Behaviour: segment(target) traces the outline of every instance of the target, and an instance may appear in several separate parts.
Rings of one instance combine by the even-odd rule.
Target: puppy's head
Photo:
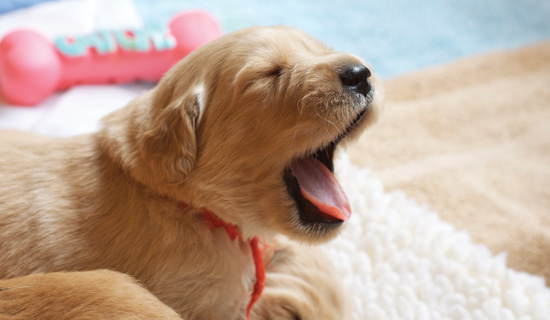
[[[240,226],[244,236],[280,232],[293,238],[308,241],[325,240],[333,236],[350,214],[349,204],[333,174],[333,156],[336,146],[361,132],[375,117],[379,105],[378,81],[363,61],[356,56],[331,50],[301,31],[288,27],[249,28],[230,34],[198,49],[170,70],[154,91],[145,98],[149,106],[141,120],[142,132],[136,132],[142,166],[139,176],[152,188],[198,207],[208,208],[226,221]]]

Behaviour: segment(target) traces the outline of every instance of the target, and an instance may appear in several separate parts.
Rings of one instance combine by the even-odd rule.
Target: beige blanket
[[[386,82],[387,105],[378,122],[348,149],[353,163],[371,168],[389,190],[401,189],[420,203],[425,204],[460,229],[468,230],[475,240],[485,244],[495,253],[508,252],[508,265],[514,269],[544,276],[550,285],[550,43],[545,43],[511,52],[497,53],[470,58],[397,78]]]

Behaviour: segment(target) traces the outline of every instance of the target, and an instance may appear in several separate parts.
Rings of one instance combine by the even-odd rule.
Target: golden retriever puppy
[[[380,99],[377,80],[357,56],[331,50],[301,31],[287,27],[256,27],[229,34],[198,49],[172,68],[154,89],[138,97],[128,105],[103,119],[103,127],[98,133],[68,138],[37,138],[28,134],[15,137],[13,132],[0,134],[0,279],[9,279],[37,273],[110,269],[132,276],[157,298],[185,319],[242,319],[250,312],[260,318],[279,319],[344,319],[347,302],[327,259],[314,249],[280,239],[274,245],[275,253],[265,250],[279,234],[308,244],[331,240],[351,213],[349,203],[333,175],[333,154],[338,143],[356,135],[375,119]],[[265,292],[261,296],[261,260],[266,259],[267,278]],[[77,273],[73,277],[116,278],[120,280],[120,275]],[[58,290],[54,290],[60,305],[71,303]],[[15,293],[11,290],[0,291],[0,296]],[[85,299],[93,299],[93,289]],[[252,297],[262,297],[255,305]]]

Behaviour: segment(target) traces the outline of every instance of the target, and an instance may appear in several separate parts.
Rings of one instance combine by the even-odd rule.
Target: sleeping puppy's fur
[[[244,240],[258,235],[269,240],[279,234],[302,242],[317,243],[329,240],[337,234],[342,221],[327,215],[305,198],[291,168],[292,163],[310,157],[332,171],[332,157],[337,143],[357,134],[375,118],[380,99],[375,78],[360,59],[352,55],[332,51],[299,30],[286,27],[245,29],[225,36],[198,49],[171,69],[156,87],[104,119],[102,128],[98,133],[63,139],[3,132],[0,141],[0,280],[40,273],[110,269],[125,273],[137,279],[157,298],[185,319],[241,319],[255,278],[249,246],[243,241],[230,241],[223,229],[209,230],[202,219],[201,210],[206,208],[228,223],[236,225]],[[268,270],[265,293],[252,311],[259,318],[343,319],[347,301],[327,260],[313,248],[279,240]],[[115,284],[128,278],[113,272],[70,273],[84,283],[92,277],[113,278]],[[107,296],[110,290],[91,291],[81,299],[93,299],[93,292]],[[33,285],[26,286],[23,276],[20,291],[33,290]],[[16,289],[0,291],[0,301],[10,293]],[[60,296],[57,303],[63,306],[69,301]],[[110,312],[98,304],[99,312]],[[128,288],[137,285],[128,279]]]
[[[112,319],[175,320],[182,319],[175,311],[164,304],[148,291],[138,284],[135,279],[122,273],[105,270],[98,270],[94,271],[70,272],[58,272],[43,274],[34,274],[23,277],[4,280],[0,280],[0,319],[20,320],[73,319],[83,320]]]

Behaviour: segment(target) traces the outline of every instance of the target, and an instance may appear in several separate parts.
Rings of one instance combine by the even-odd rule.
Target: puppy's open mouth
[[[355,129],[368,112],[366,108],[358,114],[345,131],[327,145],[320,148],[314,153],[302,158],[295,159],[284,171],[284,179],[289,193],[296,203],[298,210],[300,222],[304,225],[321,227],[325,228],[338,226],[351,217],[351,208],[348,199],[333,174],[334,170],[333,157],[337,144],[354,129]]]

